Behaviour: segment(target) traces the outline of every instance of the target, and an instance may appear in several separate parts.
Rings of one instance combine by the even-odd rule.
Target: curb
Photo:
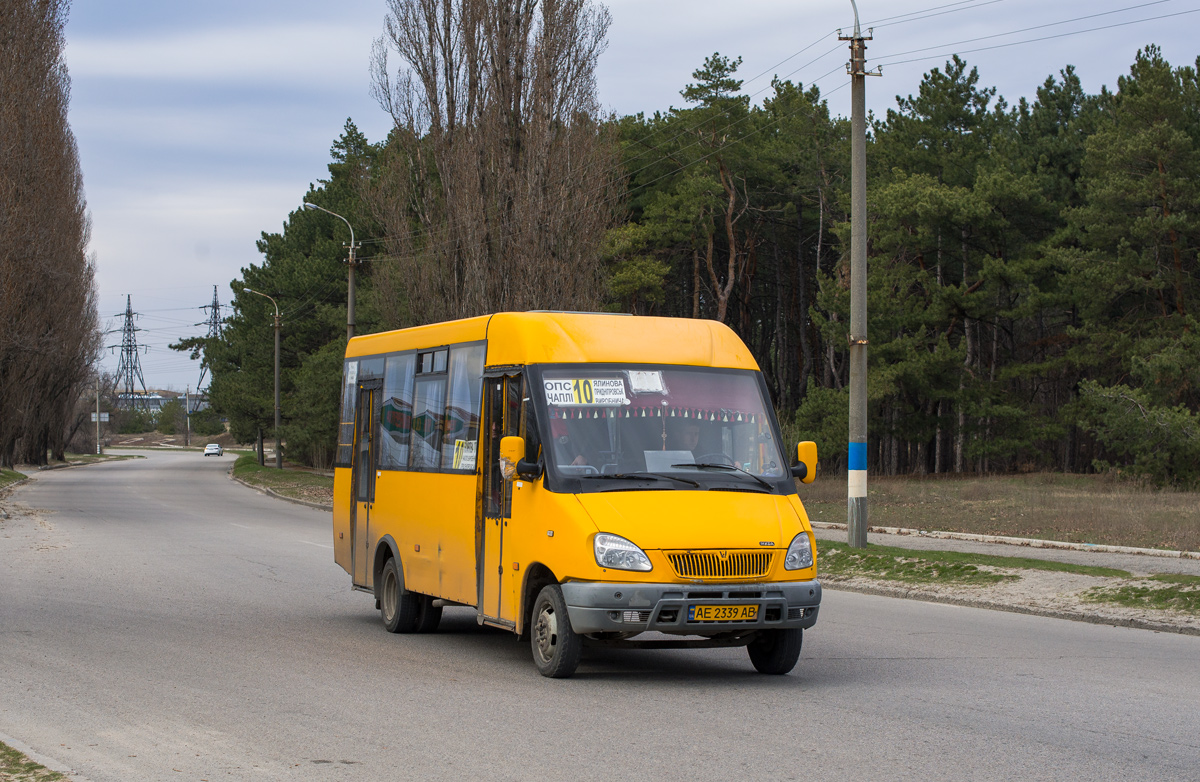
[[[909,536],[1014,545],[1024,547],[1111,553],[1200,560],[1200,552],[1190,551],[1182,551],[1080,543],[967,533],[921,530],[908,528],[868,526],[868,532],[901,536]],[[834,530],[847,530],[847,524],[826,522],[810,522],[810,526],[815,529]]]
[[[229,474],[230,479],[256,491],[263,493],[280,500],[313,508],[325,511],[332,512],[333,508],[332,504],[327,504],[317,503],[289,497],[278,493],[267,487],[254,485],[232,475],[232,467]]]
[[[0,733],[0,741],[50,771],[64,775],[72,782],[90,782],[90,780],[79,772],[73,771],[70,767],[54,758],[41,754],[22,742],[5,734]]]
[[[915,600],[991,610],[997,610],[1021,614],[1085,622],[1094,624],[1117,626],[1187,635],[1200,636],[1200,628],[1133,618],[1111,618],[1082,612],[1041,608],[1004,603],[991,600],[953,597],[911,589],[878,585],[867,586],[846,584],[822,580],[822,587],[831,590]]]

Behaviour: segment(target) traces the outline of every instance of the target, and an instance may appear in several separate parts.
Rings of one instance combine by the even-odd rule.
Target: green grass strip
[[[1200,613],[1200,590],[1194,581],[1183,585],[1166,586],[1162,587],[1133,585],[1117,587],[1096,587],[1083,594],[1086,599],[1097,602],[1108,602],[1128,607],[1156,609],[1170,609],[1193,613]],[[1161,577],[1152,579],[1161,582]]]
[[[981,565],[1001,568],[1042,570],[1105,577],[1130,578],[1131,574],[1124,570],[1034,558],[1010,557],[940,550],[921,550],[887,546],[871,545],[866,549],[851,549],[848,544],[818,539],[818,553],[824,555],[837,550],[860,554],[864,552],[882,558],[914,560],[943,565]],[[818,562],[818,571],[827,570],[828,558]]]
[[[19,472],[10,470],[0,469],[0,489],[17,482],[27,477],[27,476]]]
[[[55,782],[68,780],[65,776],[57,772],[47,769],[43,766],[31,760],[23,754],[5,744],[0,743],[0,780],[13,780],[13,782]]]
[[[332,489],[334,478],[304,471],[288,469],[280,470],[273,466],[259,466],[256,455],[249,453],[238,457],[234,464],[233,473],[235,477],[253,485],[286,490],[290,488],[313,487]]]

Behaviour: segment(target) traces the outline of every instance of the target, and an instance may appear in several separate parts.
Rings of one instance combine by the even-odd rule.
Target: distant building
[[[118,407],[125,409],[142,409],[157,413],[165,403],[174,397],[165,397],[160,392],[133,392],[131,393],[119,393],[118,398]]]
[[[138,408],[154,413],[159,412],[163,405],[173,400],[177,400],[182,406],[185,402],[185,394],[169,391],[157,390],[148,392],[118,393],[118,407],[122,409]],[[200,393],[194,393],[187,396],[186,402],[190,409],[189,413],[195,413],[209,408],[209,402],[206,394]]]

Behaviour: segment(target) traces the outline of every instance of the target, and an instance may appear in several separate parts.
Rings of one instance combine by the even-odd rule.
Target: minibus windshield
[[[567,368],[546,368],[541,375],[542,395],[548,419],[545,423],[547,467],[559,476],[578,479],[584,490],[606,490],[598,486],[607,477],[659,483],[645,488],[710,488],[714,482],[760,491],[773,489],[773,481],[789,475],[757,372],[708,368],[637,365],[628,367],[581,365]]]

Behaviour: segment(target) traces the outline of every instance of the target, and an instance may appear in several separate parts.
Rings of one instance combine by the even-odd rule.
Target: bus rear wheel
[[[395,558],[389,558],[380,573],[380,609],[382,620],[388,632],[395,633],[412,633],[418,629],[420,609],[420,596],[404,589],[402,576]],[[440,610],[437,616],[440,620]]]
[[[442,607],[434,604],[434,598],[420,594],[418,598],[419,603],[418,616],[415,629],[416,633],[428,633],[435,632],[442,616]]]
[[[763,674],[780,675],[789,673],[796,665],[801,651],[804,629],[794,628],[761,631],[756,639],[747,646],[749,657],[756,670]]]
[[[562,591],[558,584],[549,584],[540,591],[535,601],[532,614],[531,644],[534,661],[539,672],[544,676],[552,678],[568,678],[575,672],[580,661],[582,649],[582,639],[572,630]]]

